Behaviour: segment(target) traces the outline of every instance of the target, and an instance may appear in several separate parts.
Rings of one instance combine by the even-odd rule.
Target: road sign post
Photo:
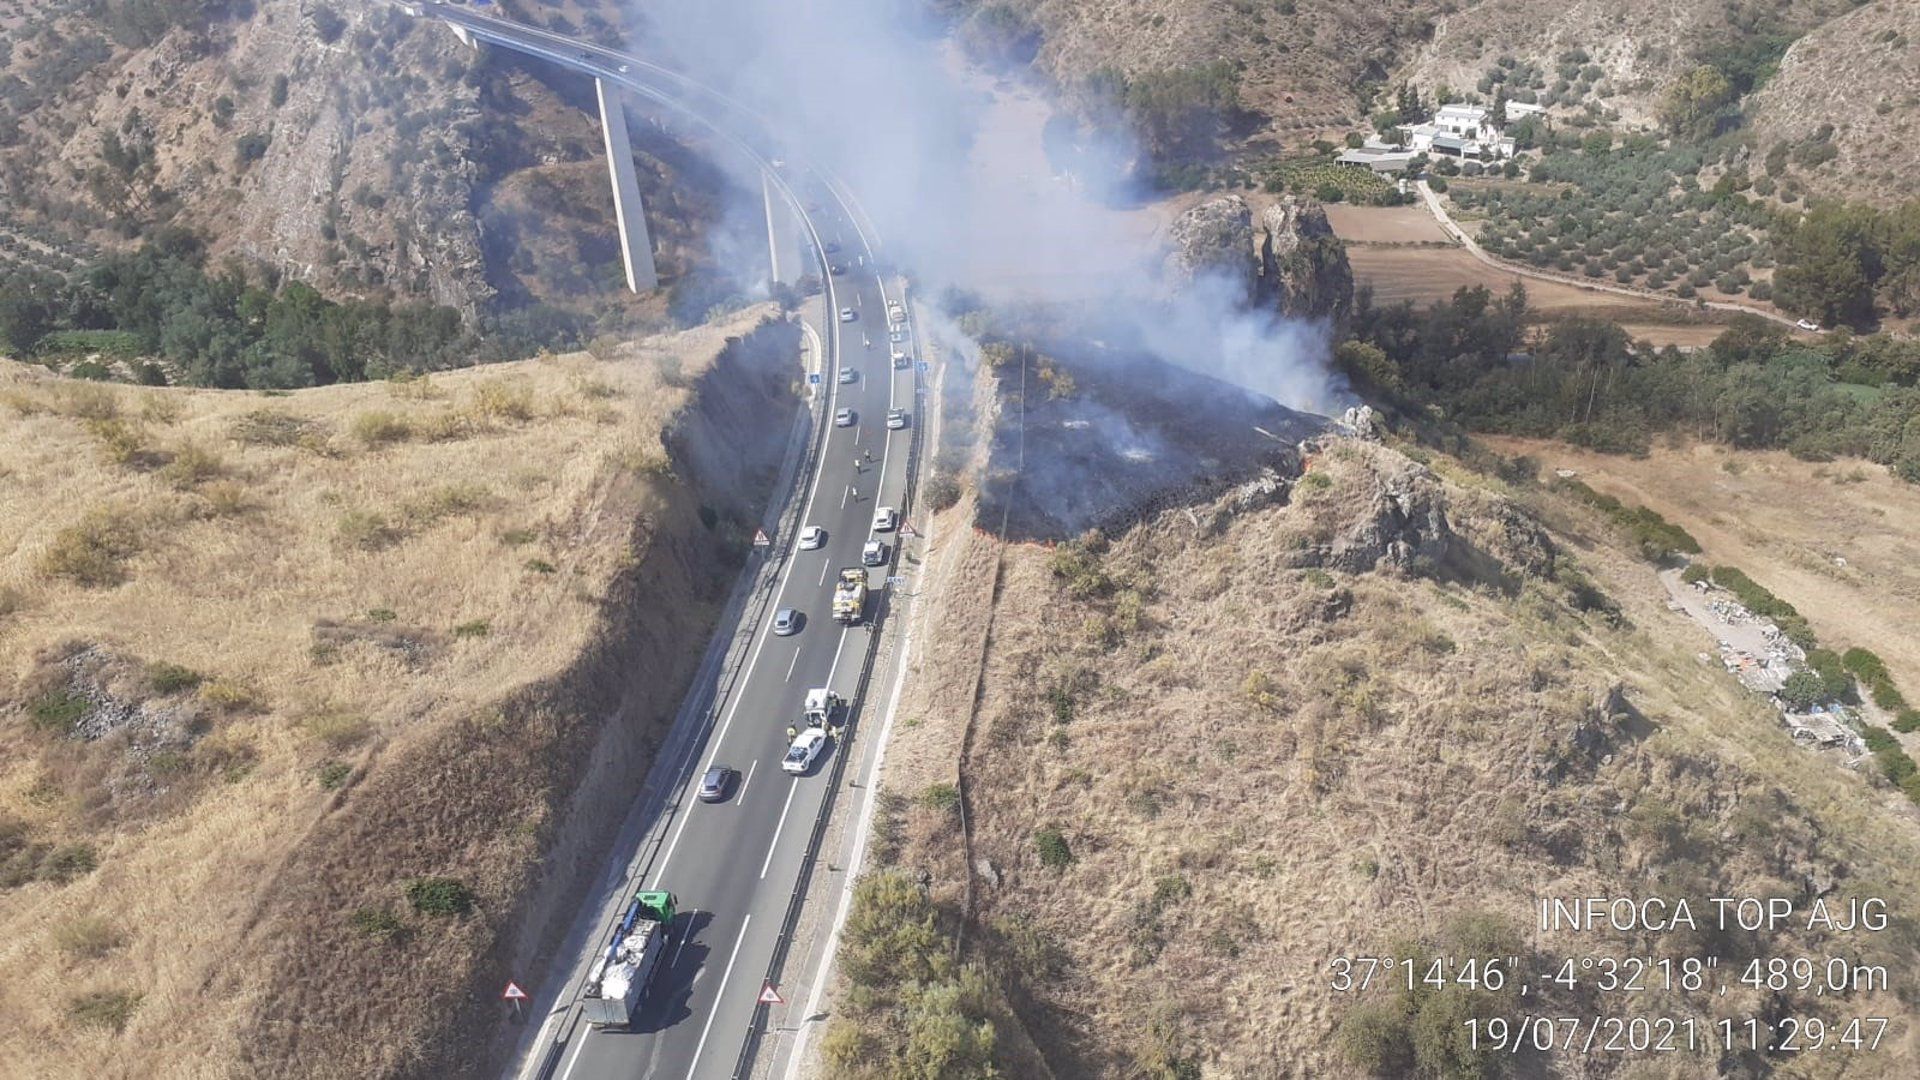
[[[771,980],[763,981],[763,988],[757,999],[759,1004],[774,1005],[784,1004],[784,1000],[779,994]]]
[[[530,996],[513,981],[509,981],[501,995],[513,1005],[516,1021],[522,1017],[521,1007],[522,1002]]]

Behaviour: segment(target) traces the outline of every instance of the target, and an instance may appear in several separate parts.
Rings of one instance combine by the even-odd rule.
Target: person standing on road
[[[790,743],[797,738],[798,731],[796,727],[792,725],[788,725],[786,729],[787,738]]]

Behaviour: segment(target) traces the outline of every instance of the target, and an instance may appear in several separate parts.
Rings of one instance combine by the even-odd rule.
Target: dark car
[[[732,791],[738,775],[737,771],[729,767],[716,765],[708,769],[703,776],[698,791],[698,797],[701,801],[711,803],[724,801]]]

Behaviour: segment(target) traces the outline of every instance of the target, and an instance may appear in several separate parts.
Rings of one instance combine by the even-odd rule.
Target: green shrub
[[[961,803],[958,788],[952,783],[938,782],[928,786],[921,794],[920,801],[923,806],[945,813],[955,812]]]
[[[487,637],[490,633],[490,623],[485,620],[473,620],[455,626],[453,632],[455,637],[461,639],[474,639]]]
[[[1056,827],[1048,826],[1036,831],[1034,835],[1034,841],[1041,863],[1049,868],[1062,869],[1072,864],[1076,860],[1063,833]]]
[[[1892,727],[1896,731],[1904,734],[1920,731],[1920,710],[1908,708],[1900,711],[1892,723]]]
[[[1686,583],[1691,584],[1702,582],[1709,579],[1709,569],[1704,563],[1694,562],[1689,564],[1681,574],[1681,580]]]
[[[41,730],[64,735],[70,733],[78,722],[92,708],[92,702],[87,698],[68,689],[62,688],[49,691],[36,698],[29,706],[29,714],[33,726]]]
[[[335,790],[343,786],[352,774],[352,766],[345,762],[331,760],[320,764],[316,773],[319,784],[325,790]]]
[[[40,557],[40,570],[49,576],[67,579],[85,587],[107,587],[125,581],[124,563],[139,551],[142,540],[140,529],[128,515],[102,508],[89,514],[79,522],[57,532],[51,545]]]
[[[1830,699],[1824,692],[1822,679],[1812,671],[1800,671],[1793,674],[1787,679],[1779,693],[1781,700],[1797,711],[1805,711]]]
[[[408,928],[401,918],[385,908],[360,908],[351,913],[348,920],[349,926],[357,935],[389,943],[396,942],[406,937]]]
[[[79,1026],[103,1029],[118,1033],[124,1030],[142,1000],[142,994],[126,990],[100,990],[80,994],[69,1000],[68,1014]]]
[[[146,666],[147,679],[155,692],[163,695],[176,693],[197,688],[204,678],[201,674],[181,665],[165,662],[154,662]]]
[[[1815,640],[1810,627],[1794,607],[1757,583],[1736,567],[1716,566],[1711,569],[1711,579],[1715,584],[1732,592],[1744,607],[1755,614],[1771,619],[1797,644],[1809,649],[1815,647]]]
[[[408,881],[404,887],[406,898],[415,910],[423,914],[438,916],[464,915],[471,910],[476,898],[473,892],[460,880],[447,877],[428,877]]]
[[[91,845],[82,843],[63,846],[51,852],[41,866],[41,876],[47,880],[62,884],[76,879],[94,871],[98,864],[97,853]]]
[[[544,575],[550,575],[557,572],[557,567],[552,563],[544,559],[534,558],[526,561],[524,566],[528,571]]]
[[[1826,649],[1813,649],[1806,652],[1809,668],[1821,679],[1823,696],[1828,700],[1840,700],[1848,696],[1853,686],[1853,681],[1838,654]]]

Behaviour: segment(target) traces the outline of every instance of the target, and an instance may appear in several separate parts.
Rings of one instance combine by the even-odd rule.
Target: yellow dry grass
[[[17,819],[37,838],[94,844],[100,869],[67,885],[37,882],[0,892],[0,963],[17,976],[0,987],[0,1071],[25,1077],[226,1076],[236,1071],[243,1020],[273,989],[256,984],[276,943],[249,932],[273,918],[260,906],[308,831],[340,802],[317,778],[323,763],[377,769],[380,747],[434,734],[577,659],[595,631],[608,583],[646,553],[635,549],[636,520],[658,508],[666,461],[660,434],[689,400],[688,385],[725,345],[767,316],[756,308],[717,325],[595,357],[579,354],[445,373],[407,383],[334,386],[285,395],[67,384],[33,368],[0,362],[0,751],[0,818]],[[202,674],[212,730],[201,742],[243,747],[253,763],[213,782],[178,812],[88,819],[73,809],[88,793],[63,790],[44,764],[53,752],[105,752],[34,731],[23,717],[20,683],[48,647],[77,638],[142,661],[180,664]],[[103,513],[133,532],[131,548],[111,556],[119,583],[90,585],[57,573],[63,533]],[[67,1014],[73,994],[121,988],[144,995],[121,1036],[76,1027]],[[380,630],[430,644],[426,658],[412,662],[370,640]],[[106,961],[79,956],[62,941],[104,939],[91,920],[110,923]],[[144,462],[103,447],[102,422],[152,456]]]
[[[1460,915],[1491,914],[1543,955],[1702,949],[1701,943],[1525,933],[1541,895],[1792,894],[1799,872],[1838,873],[1838,895],[1907,897],[1920,885],[1920,825],[1906,802],[1868,776],[1795,747],[1768,709],[1713,666],[1698,663],[1695,631],[1667,614],[1650,566],[1613,548],[1591,521],[1559,539],[1625,611],[1623,625],[1575,612],[1549,580],[1438,582],[1377,571],[1357,574],[1295,569],[1299,553],[1367,523],[1383,449],[1347,446],[1315,460],[1326,481],[1298,488],[1292,505],[1241,513],[1216,534],[1174,511],[1118,536],[1098,561],[1117,589],[1108,599],[1072,599],[1043,548],[1012,547],[994,600],[979,573],[984,540],[948,534],[928,560],[929,623],[970,631],[909,660],[936,693],[911,694],[887,783],[908,799],[944,779],[970,708],[983,605],[994,606],[971,777],[980,891],[976,946],[1003,960],[1042,1007],[1019,1010],[1057,1075],[1135,1075],[1180,1062],[1221,1078],[1356,1076],[1335,1032],[1355,998],[1328,990],[1324,965],[1335,955],[1378,955],[1441,935]],[[936,895],[957,906],[965,873],[950,813],[909,803],[897,829],[904,866],[933,868]],[[1463,539],[1492,552],[1511,541],[1502,487],[1442,458],[1450,518]],[[1597,695],[1620,683],[1646,729],[1599,727],[1606,755],[1579,749]],[[1900,1027],[1890,1052],[1808,1064],[1809,1075],[1900,1075],[1913,1037]],[[1846,937],[1823,945],[1908,969],[1916,941],[1908,933]],[[1761,1003],[1737,988],[1721,1002],[1647,996],[1627,1012],[1754,1010]],[[1805,936],[1735,936],[1723,949],[1791,954],[1814,946]],[[1062,868],[1044,864],[1036,833],[1058,828],[1073,860]],[[1908,1015],[1898,995],[1866,995],[1844,1010]],[[1675,1067],[1710,1069],[1711,1054]],[[1553,1003],[1578,1015],[1597,1005]]]
[[[1883,466],[1856,460],[1819,463],[1800,461],[1783,452],[1742,451],[1706,444],[1658,447],[1645,457],[1606,456],[1555,442],[1486,436],[1482,440],[1507,455],[1529,454],[1546,469],[1572,468],[1591,486],[1628,502],[1648,506],[1693,534],[1703,544],[1708,562],[1737,566],[1800,609],[1813,623],[1825,643],[1842,648],[1858,644],[1879,652],[1910,697],[1920,690],[1920,588],[1920,488],[1897,479]]]

